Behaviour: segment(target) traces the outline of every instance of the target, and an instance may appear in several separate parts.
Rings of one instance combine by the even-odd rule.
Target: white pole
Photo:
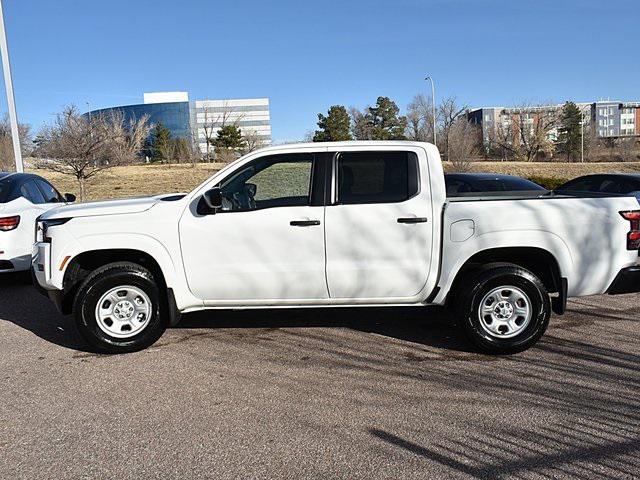
[[[434,84],[433,80],[431,76],[427,76],[424,80],[429,80],[431,84],[432,94],[432,105],[433,127],[433,141],[434,145],[438,145],[436,143],[436,114],[435,95],[435,91]]]
[[[9,58],[7,42],[2,5],[2,0],[0,0],[0,49],[1,53],[8,110],[11,128],[14,154],[16,168],[16,172],[22,173],[24,169],[23,164],[21,150],[17,117],[12,81]]]

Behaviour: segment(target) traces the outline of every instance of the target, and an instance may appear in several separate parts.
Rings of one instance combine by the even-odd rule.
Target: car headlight
[[[52,219],[42,220],[38,219],[36,223],[36,242],[43,242],[50,243],[51,239],[48,237],[47,232],[49,228],[60,225],[64,224],[72,218],[61,218],[59,219]]]

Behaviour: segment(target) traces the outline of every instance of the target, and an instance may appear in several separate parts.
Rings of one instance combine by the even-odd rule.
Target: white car
[[[75,197],[70,194],[63,196],[46,180],[39,176],[32,174],[0,172],[0,273],[22,271],[28,271],[31,266],[31,256],[34,239],[36,223],[36,218],[43,213],[66,202],[74,201]]]
[[[551,310],[562,315],[568,297],[608,293],[624,293],[640,291],[640,212],[635,198],[622,196],[486,196],[447,198],[441,158],[436,147],[428,143],[366,141],[273,146],[252,153],[221,170],[190,193],[73,205],[55,209],[41,216],[34,253],[34,275],[63,313],[73,313],[81,334],[97,351],[128,352],[149,346],[185,312],[216,308],[268,308],[324,306],[449,305],[472,343],[488,353],[514,353],[534,345],[548,327]]]

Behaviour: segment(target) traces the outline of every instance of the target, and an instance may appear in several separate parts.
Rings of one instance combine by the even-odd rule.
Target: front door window
[[[265,157],[241,169],[223,182],[220,187],[223,195],[223,206],[222,211],[244,211],[275,207],[306,206],[310,204],[311,184],[313,165],[313,155],[297,154]]]

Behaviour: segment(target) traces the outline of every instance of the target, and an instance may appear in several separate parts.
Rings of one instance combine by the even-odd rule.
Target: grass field
[[[223,165],[217,164],[177,165],[138,165],[114,168],[103,173],[90,181],[87,190],[87,200],[118,198],[177,192],[188,192],[220,169]],[[583,163],[521,162],[472,162],[471,171],[512,174],[530,178],[554,180],[566,180],[590,173],[627,172],[640,173],[640,162],[618,163]],[[60,191],[78,194],[79,189],[74,177],[46,171],[45,170],[30,170],[51,180]],[[445,161],[445,170],[452,171],[454,167]]]
[[[138,165],[118,167],[105,171],[89,181],[87,188],[87,200],[93,200],[151,195],[164,193],[181,192],[189,192],[224,166],[220,164],[202,163],[193,167],[189,165]],[[60,192],[67,192],[79,195],[79,187],[74,177],[39,169],[30,169],[31,172],[36,173],[50,180]]]

